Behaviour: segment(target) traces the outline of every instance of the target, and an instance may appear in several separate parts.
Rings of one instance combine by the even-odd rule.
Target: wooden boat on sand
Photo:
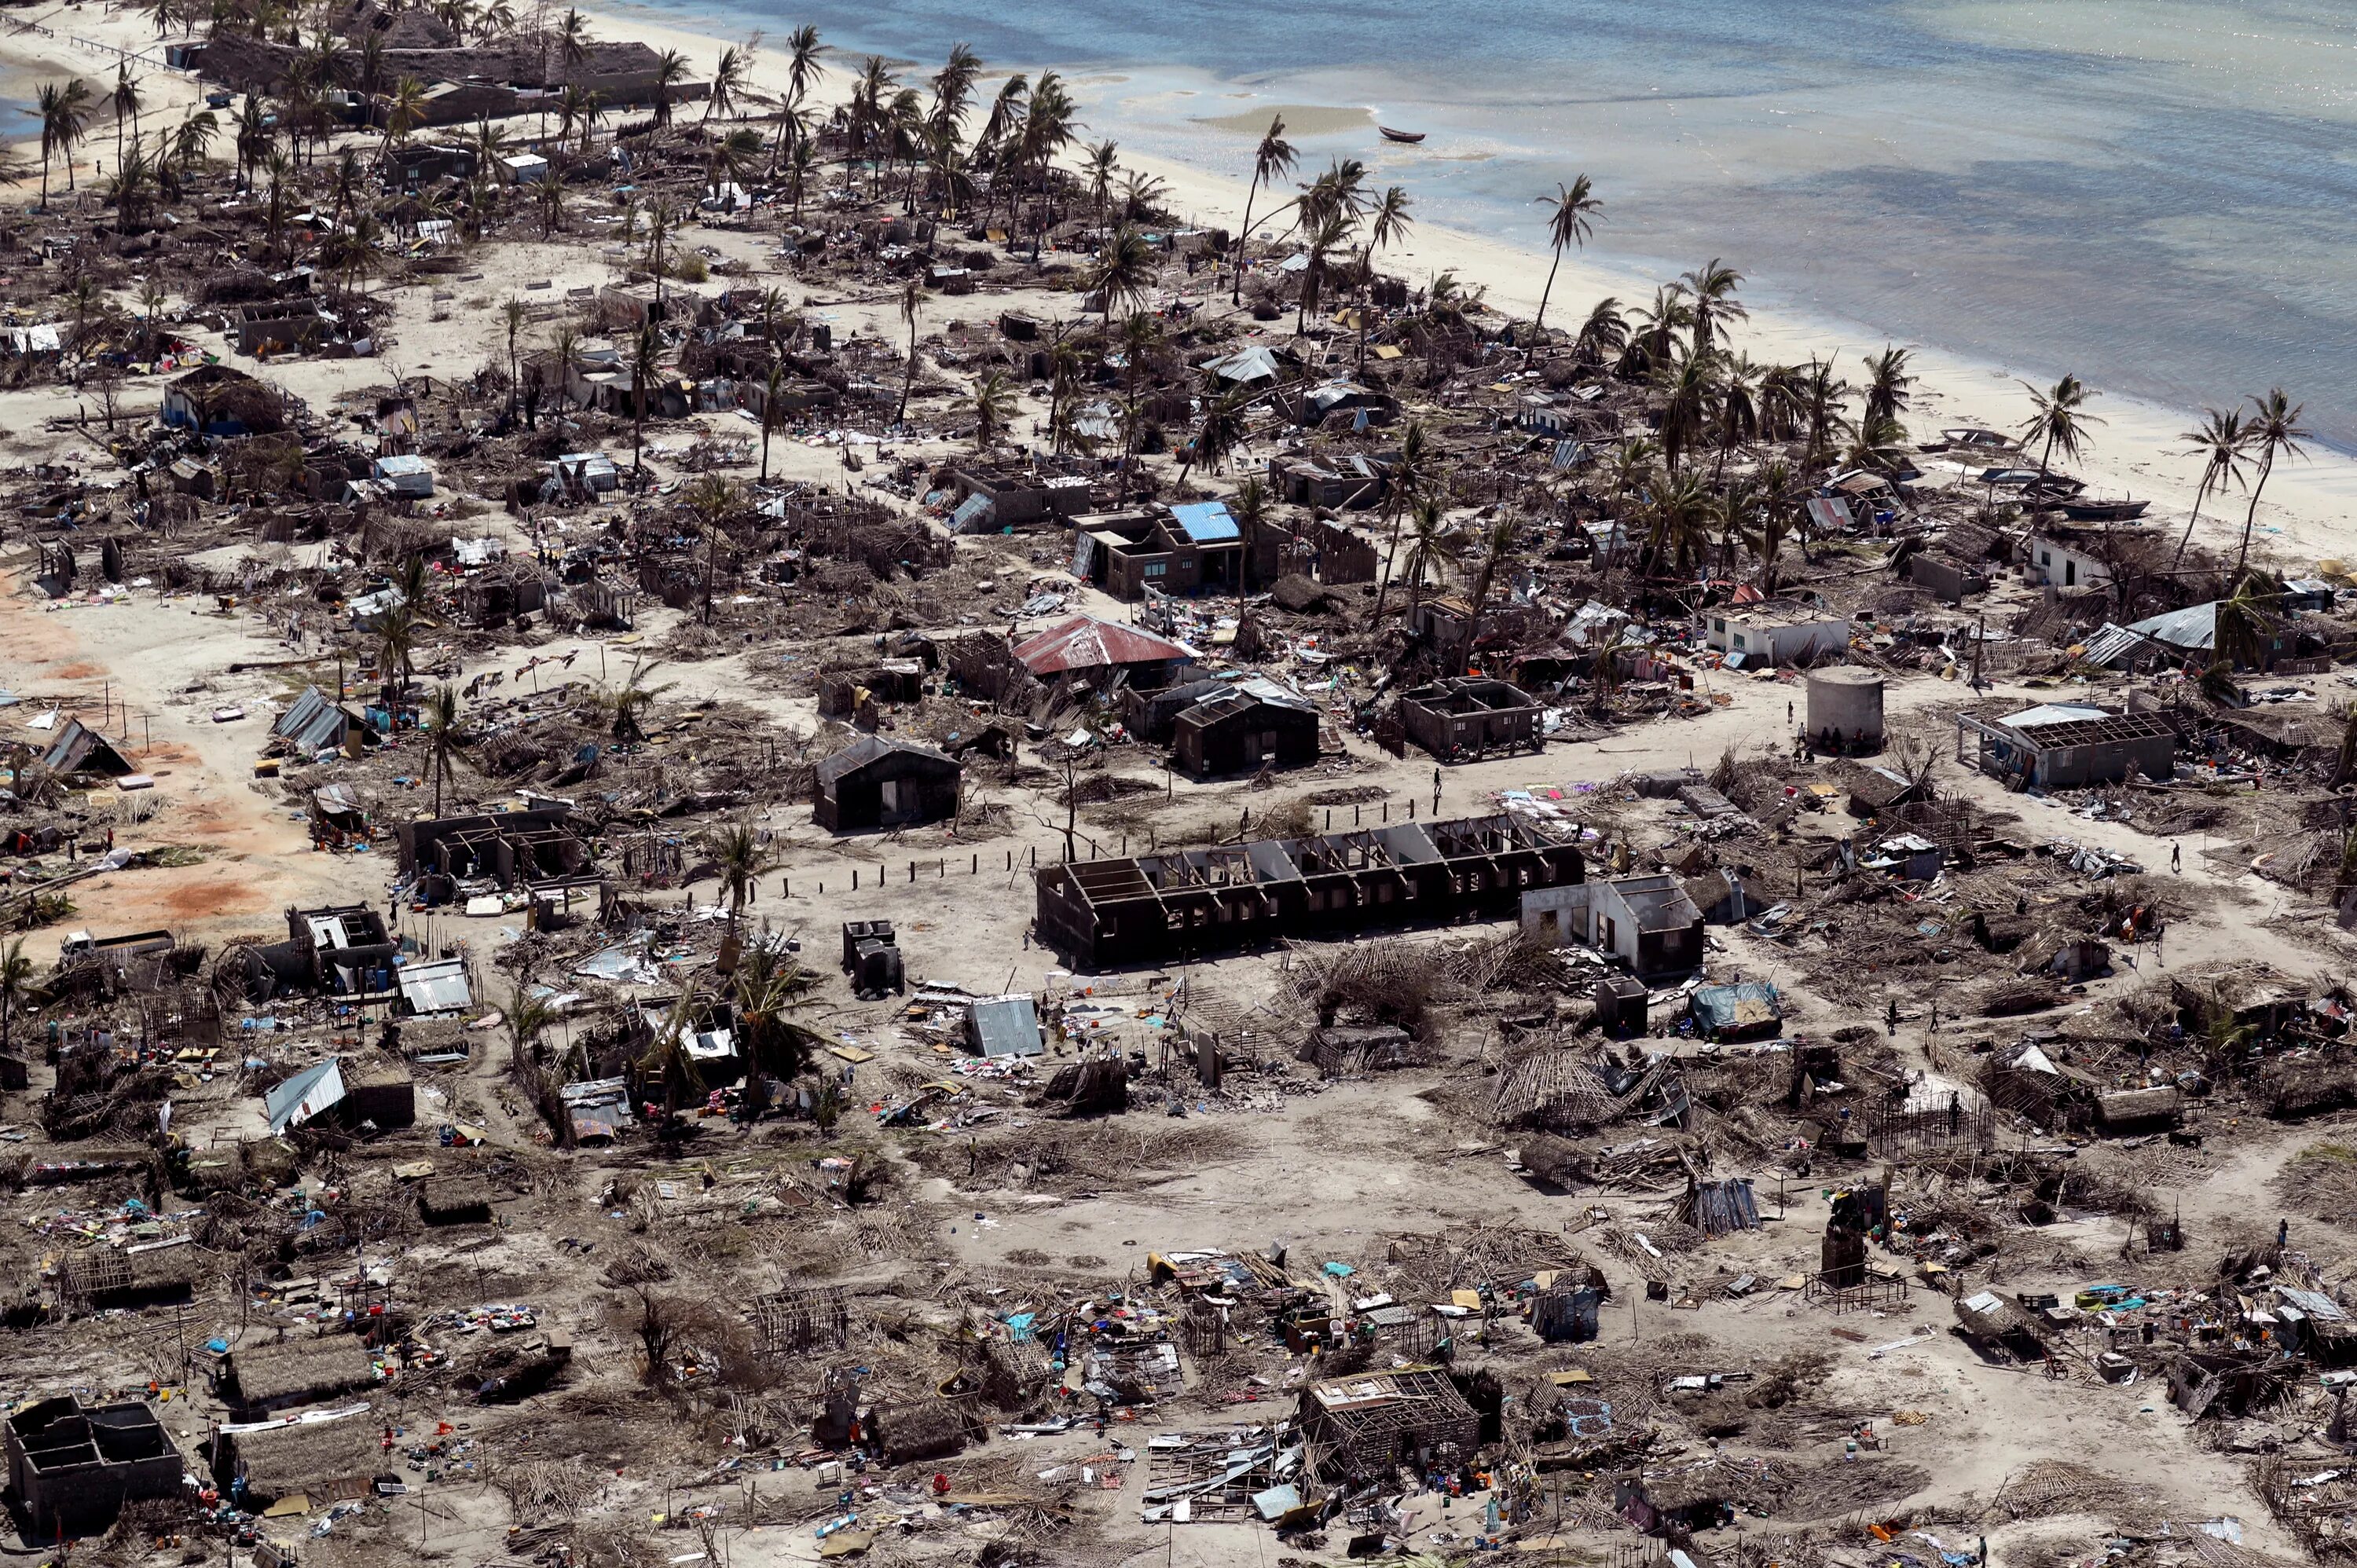
[[[1410,145],[1419,144],[1426,140],[1426,133],[1404,131],[1379,124],[1377,128],[1383,138],[1389,142]]]

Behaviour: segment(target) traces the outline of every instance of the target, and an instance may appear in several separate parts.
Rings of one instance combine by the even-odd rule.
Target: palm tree
[[[1682,284],[1658,285],[1651,307],[1639,307],[1634,316],[1640,325],[1633,329],[1617,369],[1625,379],[1637,380],[1658,374],[1674,358],[1676,332],[1693,325],[1694,312]]]
[[[1437,477],[1433,471],[1433,459],[1425,427],[1420,421],[1412,421],[1403,435],[1400,449],[1394,458],[1386,477],[1388,488],[1388,541],[1385,561],[1369,625],[1380,624],[1391,584],[1401,537],[1401,514],[1407,504],[1419,499]]]
[[[1813,468],[1823,463],[1844,420],[1847,398],[1855,389],[1834,374],[1832,360],[1820,361],[1813,359],[1803,384],[1805,464]],[[1898,393],[1903,402],[1903,386]]]
[[[1679,469],[1681,457],[1703,435],[1705,416],[1715,389],[1715,357],[1706,350],[1673,362],[1659,377],[1658,383],[1664,398],[1661,417],[1660,431],[1665,463],[1674,477]]]
[[[1136,226],[1125,223],[1107,240],[1085,278],[1090,291],[1100,295],[1107,341],[1112,338],[1111,321],[1117,306],[1121,306],[1125,315],[1143,308],[1151,293],[1157,269],[1151,245]]]
[[[173,133],[172,161],[183,170],[190,170],[199,167],[205,163],[210,144],[218,133],[219,119],[210,109],[199,110],[181,122]]]
[[[510,1073],[521,1079],[538,1062],[544,1036],[556,1023],[559,1015],[547,999],[518,993],[500,1010],[501,1021],[511,1036]]]
[[[2253,412],[2245,426],[2247,445],[2258,452],[2258,473],[2253,485],[2235,568],[2238,578],[2244,570],[2259,499],[2279,454],[2295,457],[2305,455],[2299,443],[2311,434],[2298,424],[2305,405],[2291,403],[2284,389],[2276,387],[2263,397],[2253,397]]]
[[[1407,580],[1409,598],[1407,617],[1409,628],[1415,626],[1427,576],[1438,580],[1460,549],[1457,532],[1446,522],[1446,510],[1439,496],[1420,495],[1414,503],[1414,521],[1403,565]]]
[[[2042,442],[2039,473],[2042,481],[2049,474],[2051,456],[2058,450],[2073,462],[2083,457],[2088,443],[2089,426],[2105,422],[2085,412],[2085,405],[2095,394],[2074,376],[2067,373],[2050,390],[2042,391],[2025,381],[2021,383],[2032,397],[2035,413],[2023,427],[2024,439]]]
[[[731,924],[740,919],[744,907],[753,897],[760,875],[770,867],[774,861],[751,819],[739,816],[705,834],[704,848],[718,868],[720,885],[727,900]]]
[[[787,36],[788,70],[788,90],[780,103],[777,149],[786,151],[789,134],[800,126],[798,113],[809,89],[822,70],[817,59],[823,48],[817,27],[804,23],[793,28]]]
[[[1407,215],[1412,200],[1402,186],[1390,186],[1372,210],[1366,244],[1362,249],[1360,271],[1361,290],[1358,328],[1358,369],[1363,375],[1370,314],[1365,292],[1372,285],[1373,258],[1380,250],[1405,240],[1414,224]]]
[[[1466,673],[1489,597],[1494,588],[1497,574],[1514,551],[1520,523],[1513,516],[1505,516],[1493,522],[1489,532],[1481,563],[1477,570],[1469,597],[1471,610],[1466,643],[1458,655],[1456,674]]]
[[[673,683],[651,684],[648,679],[659,666],[659,661],[635,660],[620,686],[597,691],[594,698],[595,704],[611,717],[609,732],[616,741],[630,745],[645,739],[641,717],[652,710],[658,699],[673,689]]]
[[[766,485],[770,473],[770,443],[782,405],[787,372],[786,367],[781,361],[772,360],[764,376],[764,403],[761,413],[761,457],[760,482]]]
[[[1016,393],[1004,371],[993,370],[974,382],[972,396],[963,403],[963,411],[975,421],[974,441],[977,452],[986,453],[996,437],[1012,423],[1016,407]]]
[[[450,751],[457,739],[457,730],[461,710],[461,700],[456,688],[447,683],[436,686],[429,695],[421,716],[431,735],[430,769],[434,778],[434,811],[436,819],[443,817],[444,786],[451,776]]]
[[[953,144],[962,132],[963,122],[971,102],[973,87],[984,63],[968,44],[955,41],[942,68],[935,73],[931,82],[933,100],[928,121],[933,130],[948,132]]]
[[[1244,410],[1249,398],[1242,388],[1222,395],[1207,399],[1199,429],[1182,454],[1178,478],[1183,482],[1190,465],[1200,463],[1208,473],[1219,469],[1243,439]]]
[[[648,1052],[636,1064],[640,1075],[661,1074],[663,1089],[662,1135],[667,1140],[677,1135],[677,1115],[687,1090],[701,1092],[705,1086],[687,1041],[694,1030],[694,1015],[698,1001],[695,986],[692,982],[683,992],[656,1032]]]
[[[118,121],[118,165],[123,159],[126,126],[135,134],[137,120],[144,105],[140,79],[132,76],[126,60],[118,65],[118,76],[111,99]]]
[[[0,1054],[10,1049],[14,1011],[29,989],[34,972],[33,962],[25,953],[25,938],[20,936],[0,950]]]
[[[716,64],[704,123],[708,123],[715,114],[734,115],[737,96],[747,85],[751,61],[749,51],[734,45],[724,48]]]
[[[1092,202],[1101,218],[1110,209],[1114,179],[1119,171],[1116,143],[1112,138],[1088,147],[1079,172],[1090,189]]]
[[[1077,108],[1057,72],[1044,71],[1032,88],[1018,138],[1019,162],[1028,166],[1039,185],[1041,199],[1034,226],[1032,261],[1037,263],[1048,222],[1049,187],[1047,172],[1054,157],[1071,143],[1082,124],[1077,120]]]
[[[576,9],[569,7],[558,24],[557,33],[562,60],[568,80],[586,62],[589,23]]]
[[[1629,343],[1629,329],[1621,313],[1620,302],[1616,297],[1608,296],[1597,302],[1578,330],[1573,347],[1575,358],[1583,363],[1599,364],[1609,358],[1617,358]]]
[[[2251,439],[2240,410],[2223,412],[2210,408],[2200,429],[2183,434],[2191,449],[2187,455],[2202,457],[2203,468],[2185,532],[2172,558],[2172,571],[2180,564],[2204,501],[2213,492],[2222,493],[2229,486],[2244,482],[2242,467]]]
[[[656,325],[651,319],[642,324],[633,341],[632,351],[633,395],[633,471],[642,476],[643,427],[653,385],[661,366],[662,342]]]
[[[1727,323],[1748,318],[1748,311],[1734,296],[1744,276],[1715,257],[1705,267],[1682,274],[1680,281],[1692,301],[1692,350],[1695,356],[1708,355]]]
[[[425,111],[425,87],[414,76],[404,76],[397,80],[389,97],[385,134],[380,152],[380,160],[388,157],[392,149],[404,144],[412,129],[423,121]]]
[[[41,209],[47,209],[48,168],[53,156],[66,160],[70,177],[72,151],[82,136],[88,115],[86,90],[79,78],[65,83],[45,82],[38,91],[37,107],[39,121],[42,169]]]
[[[1305,271],[1297,306],[1297,336],[1305,329],[1307,314],[1319,306],[1324,276],[1335,252],[1346,245],[1353,222],[1347,210],[1340,206],[1323,206],[1304,236],[1308,253],[1308,265]]]
[[[1592,234],[1592,219],[1601,211],[1602,201],[1593,196],[1590,177],[1581,172],[1568,187],[1559,183],[1557,197],[1535,199],[1537,204],[1550,207],[1548,229],[1553,256],[1547,279],[1534,326],[1541,328],[1562,253],[1566,247],[1576,245],[1584,250],[1585,240]]]
[[[741,957],[733,980],[739,1029],[748,1057],[760,1075],[790,1082],[805,1069],[829,1039],[790,1018],[815,988],[815,977],[777,944],[756,941]]]
[[[737,485],[721,476],[708,473],[699,476],[687,490],[683,500],[696,521],[697,532],[703,543],[705,557],[700,612],[705,625],[712,623],[716,552],[724,521],[741,502]]]
[[[1259,540],[1273,510],[1271,495],[1262,479],[1256,475],[1246,477],[1226,507],[1237,525],[1243,547],[1240,576],[1242,588],[1248,594],[1254,588]]]
[[[676,50],[666,49],[659,55],[653,70],[652,82],[654,92],[652,124],[658,130],[671,125],[673,108],[672,92],[686,81],[689,71],[689,63],[684,56]]]
[[[1246,258],[1246,247],[1251,231],[1253,201],[1258,188],[1290,174],[1297,163],[1297,152],[1283,136],[1285,126],[1281,116],[1273,116],[1268,129],[1256,147],[1242,225],[1236,241],[1235,260],[1236,272],[1231,303],[1240,305],[1242,274]]]
[[[1868,358],[1866,363],[1868,379],[1862,413],[1866,419],[1900,420],[1909,406],[1913,376],[1907,371],[1911,350],[1888,345],[1880,354]]]
[[[918,332],[920,309],[925,298],[921,276],[912,275],[904,283],[899,307],[901,317],[908,328],[909,346],[903,388],[896,413],[895,424],[904,424],[908,406],[919,364]]]

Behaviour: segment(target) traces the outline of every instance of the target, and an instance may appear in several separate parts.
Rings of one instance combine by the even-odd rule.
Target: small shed
[[[963,768],[954,758],[929,746],[866,736],[819,763],[813,821],[837,832],[918,824],[952,818],[958,811]]]
[[[418,1194],[420,1218],[430,1225],[483,1222],[491,1219],[493,1193],[487,1176],[471,1173],[432,1176],[421,1182]]]
[[[372,464],[372,477],[391,485],[395,495],[407,499],[428,499],[436,493],[434,473],[424,457],[412,454],[397,454],[377,457]]]
[[[1310,703],[1264,682],[1225,690],[1182,712],[1173,725],[1173,754],[1180,768],[1198,777],[1254,771],[1263,767],[1293,768],[1315,764],[1319,751],[1319,716]]]

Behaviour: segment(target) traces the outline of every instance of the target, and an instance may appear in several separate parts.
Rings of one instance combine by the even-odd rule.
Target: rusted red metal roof
[[[1034,635],[1013,648],[1014,655],[1037,675],[1046,676],[1073,670],[1192,659],[1196,652],[1189,646],[1138,628],[1080,615]]]

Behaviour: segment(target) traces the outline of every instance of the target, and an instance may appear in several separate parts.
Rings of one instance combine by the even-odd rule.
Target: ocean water
[[[2270,0],[1547,0],[1448,5],[1435,0],[1197,0],[1186,5],[1125,0],[906,0],[884,10],[825,0],[795,7],[683,0],[675,14],[737,33],[812,20],[838,49],[886,54],[920,74],[962,38],[996,69],[1059,68],[1075,79],[1090,134],[1242,177],[1269,106],[1312,103],[1368,110],[1350,129],[1297,137],[1306,174],[1337,155],[1368,160],[1376,184],[1405,185],[1422,219],[1541,246],[1544,215],[1532,199],[1583,170],[1607,203],[1589,253],[1663,278],[1717,256],[1745,272],[1751,301],[1857,324],[2047,380],[2067,370],[2105,391],[2193,410],[2283,384],[2327,443],[2357,451],[2357,4]],[[1374,121],[1429,133],[1415,149],[1383,145]],[[1254,134],[1207,123],[1248,114]]]

